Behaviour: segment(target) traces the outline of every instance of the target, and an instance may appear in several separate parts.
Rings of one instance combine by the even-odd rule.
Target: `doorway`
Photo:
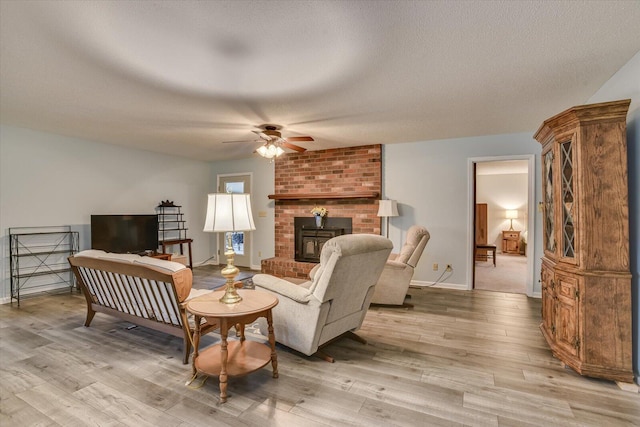
[[[239,267],[251,267],[251,232],[229,232],[219,235],[218,240],[218,257],[223,256],[226,240],[229,234],[231,235],[232,246],[235,253],[234,264]],[[218,175],[218,192],[223,193],[251,193],[251,174],[228,174],[223,175]]]
[[[470,218],[469,259],[469,289],[476,289],[533,295],[533,268],[534,208],[534,155],[482,158],[469,159],[470,201],[469,214]]]

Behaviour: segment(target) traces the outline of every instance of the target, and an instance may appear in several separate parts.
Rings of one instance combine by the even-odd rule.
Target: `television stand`
[[[149,254],[150,257],[159,259],[171,261],[171,258],[172,254],[163,253],[159,253],[155,252],[156,253]]]
[[[192,253],[191,244],[194,239],[187,238],[183,239],[176,239],[164,240],[159,243],[162,247],[162,254],[171,255],[166,253],[166,246],[179,245],[180,249],[180,255],[184,255],[183,246],[185,243],[188,245],[189,265],[190,268],[193,269],[192,262]]]

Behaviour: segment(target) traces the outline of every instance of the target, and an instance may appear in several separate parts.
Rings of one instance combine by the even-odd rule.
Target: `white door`
[[[250,232],[232,232],[230,233],[225,233],[224,241],[221,234],[218,240],[219,258],[221,264],[225,261],[224,252],[226,249],[226,235],[231,234],[232,245],[235,253],[235,258],[234,265],[241,267],[251,267],[251,261],[250,257],[251,251],[251,245]],[[220,175],[218,178],[218,192],[223,193],[250,193],[250,175]]]

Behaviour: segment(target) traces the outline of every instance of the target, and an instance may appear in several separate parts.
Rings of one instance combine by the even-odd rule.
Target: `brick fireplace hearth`
[[[294,217],[312,216],[311,210],[315,205],[327,208],[329,217],[347,217],[352,219],[352,230],[354,234],[361,233],[380,234],[381,221],[377,214],[382,185],[381,172],[381,145],[364,146],[314,151],[284,155],[276,159],[275,168],[275,194],[268,196],[275,200],[275,257],[262,260],[261,265],[262,272],[282,277],[307,278],[309,271],[317,264],[313,263],[295,261],[295,242]]]

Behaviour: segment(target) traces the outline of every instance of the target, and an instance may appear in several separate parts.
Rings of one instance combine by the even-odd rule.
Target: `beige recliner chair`
[[[332,358],[318,351],[319,347],[341,335],[359,329],[367,312],[375,286],[393,246],[390,240],[382,236],[366,234],[350,234],[332,238],[323,245],[320,257],[320,264],[313,269],[310,281],[299,284],[294,280],[290,281],[265,274],[257,274],[252,278],[257,289],[265,290],[276,294],[279,299],[278,305],[272,309],[275,337],[278,342],[308,356],[315,354],[331,362]],[[266,322],[261,322],[260,329],[266,333]],[[351,333],[352,338],[360,338]]]
[[[399,254],[391,254],[377,283],[371,303],[385,305],[403,305],[416,266],[430,237],[429,233],[425,227],[415,225],[409,228],[406,241]]]

